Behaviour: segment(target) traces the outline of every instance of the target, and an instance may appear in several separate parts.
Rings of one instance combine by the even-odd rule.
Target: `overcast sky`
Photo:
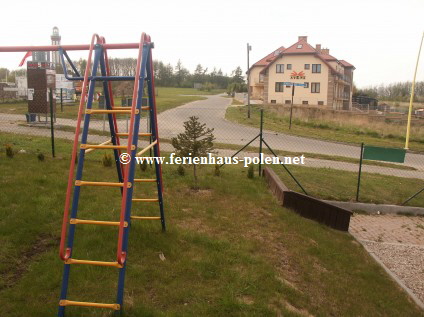
[[[344,0],[260,1],[221,0],[209,1],[115,1],[99,6],[100,1],[47,1],[39,0],[34,2],[7,1],[7,6],[2,8],[0,46],[17,45],[50,45],[50,36],[53,26],[58,26],[62,37],[62,44],[84,44],[89,42],[93,32],[104,35],[109,43],[138,42],[142,31],[150,34],[155,43],[154,58],[175,65],[179,58],[191,72],[198,63],[211,70],[214,66],[229,74],[239,65],[246,71],[246,42],[252,45],[251,64],[282,45],[288,47],[297,41],[298,35],[307,35],[309,44],[319,44],[330,49],[330,54],[339,59],[345,59],[356,67],[354,80],[358,87],[408,80],[412,79],[421,36],[424,29],[424,0],[362,0],[348,1]],[[0,53],[0,67],[16,69],[24,53]],[[111,56],[136,56],[135,50],[110,52]],[[417,80],[424,80],[424,57],[422,57]],[[87,52],[70,52],[71,58],[86,57]]]

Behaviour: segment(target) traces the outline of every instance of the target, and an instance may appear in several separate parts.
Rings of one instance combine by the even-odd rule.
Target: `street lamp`
[[[250,52],[252,48],[251,45],[250,46],[248,42],[247,44],[247,91],[248,89],[247,94],[248,112],[248,118],[250,118],[251,109],[250,108],[250,71],[249,56],[249,52]]]

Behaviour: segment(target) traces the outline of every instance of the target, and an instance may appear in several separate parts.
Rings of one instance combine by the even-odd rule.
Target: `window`
[[[298,44],[297,47],[297,49],[300,49],[304,46],[302,44]]]
[[[264,74],[260,74],[259,77],[259,81],[261,84],[264,80],[264,76],[265,78]]]
[[[282,92],[284,91],[284,87],[283,82],[276,82],[275,85],[275,92]]]
[[[291,70],[292,68],[292,64],[287,64],[287,70]]]
[[[271,103],[275,104],[276,102],[276,100],[271,100]]]
[[[320,83],[311,83],[311,93],[320,93]]]
[[[321,64],[312,64],[312,73],[321,73]]]
[[[276,73],[284,73],[284,64],[276,64]]]
[[[302,105],[303,104],[307,105],[308,103],[308,101],[302,101]]]
[[[291,104],[291,100],[285,100],[285,104]]]
[[[304,88],[309,88],[309,82],[304,82]]]
[[[324,105],[324,102],[322,101],[318,101],[318,105]]]
[[[305,70],[309,70],[310,68],[310,64],[305,64],[304,67]]]

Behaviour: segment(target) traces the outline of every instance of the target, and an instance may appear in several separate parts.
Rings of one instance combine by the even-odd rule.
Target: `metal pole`
[[[412,109],[413,103],[414,94],[416,77],[419,62],[421,50],[424,38],[424,32],[423,32],[421,41],[418,55],[415,69],[414,76],[411,89],[411,93],[409,109],[408,113],[407,128],[406,136],[405,149],[408,149],[409,147],[410,128],[411,124]]]
[[[61,112],[63,112],[63,88],[60,88],[60,96],[61,108]]]
[[[259,137],[260,137],[260,134],[259,134],[250,141],[246,144],[239,150],[234,154],[230,157],[232,158],[234,157],[243,150],[247,147],[254,141]],[[219,166],[221,167],[226,164],[224,163]]]
[[[357,187],[356,200],[358,203],[359,199],[360,181],[361,177],[361,171],[362,167],[363,155],[364,143],[361,143],[361,150],[359,166],[358,177]]]
[[[259,173],[258,173],[260,177],[262,174],[262,170],[261,163],[263,154],[262,153],[263,132],[263,114],[264,110],[262,109],[261,108],[260,115],[260,134],[259,142],[260,140],[259,147],[259,170],[258,168]]]
[[[293,82],[292,85],[292,97],[290,110],[290,114],[289,129],[291,129],[292,122],[292,118],[293,104],[294,95],[294,91],[295,87]]]
[[[264,139],[263,141],[264,143],[269,150],[274,156],[278,158],[280,165],[282,165],[284,168],[296,183],[301,189],[304,193],[304,194],[309,196],[309,194],[308,194],[300,183],[290,171],[280,159],[278,156],[267,143]]]
[[[247,45],[247,94],[248,112],[248,118],[252,117],[251,116],[250,99],[250,68],[249,57],[249,53],[251,49],[251,47],[248,42]]]
[[[50,88],[49,91],[49,95],[50,111],[50,115],[51,125],[50,123],[51,129],[51,141],[52,153],[52,157],[55,157],[55,153],[54,136],[54,131],[53,114],[53,97],[52,88]]]
[[[401,204],[402,206],[406,204],[408,202],[414,198],[422,192],[424,191],[424,188],[422,188],[422,189],[410,197],[405,201]]]

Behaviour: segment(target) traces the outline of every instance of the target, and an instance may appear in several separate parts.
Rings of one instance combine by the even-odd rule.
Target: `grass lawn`
[[[179,106],[192,101],[201,100],[206,99],[200,95],[209,95],[221,93],[223,92],[223,90],[201,91],[197,89],[191,88],[156,87],[157,95],[156,99],[157,103],[157,109],[159,113],[169,109]],[[18,103],[0,103],[0,113],[19,114],[24,114],[28,112],[28,106],[27,102],[22,102]],[[57,103],[57,118],[67,118],[76,119],[79,103],[65,103],[63,112],[60,111],[60,102]],[[121,98],[115,96],[114,99],[116,105],[121,107]],[[92,108],[97,108],[98,106],[96,101]]]
[[[312,138],[334,141],[360,144],[361,142],[372,145],[403,148],[405,144],[403,136],[394,136],[391,134],[384,135],[376,131],[371,127],[358,127],[342,123],[338,125],[321,121],[310,121],[308,122],[294,118],[292,122],[292,127],[289,131],[289,118],[285,116],[280,116],[270,111],[264,110],[264,129],[279,132]],[[225,118],[231,121],[250,126],[257,127],[260,125],[260,106],[255,105],[251,105],[251,118],[247,119],[247,107],[228,107]],[[410,145],[410,149],[414,151],[424,152],[424,140],[411,134]]]
[[[212,166],[200,169],[202,191],[195,192],[190,189],[192,178],[190,171],[184,176],[177,175],[175,166],[164,164],[165,202],[168,230],[165,234],[161,232],[159,222],[132,222],[125,293],[125,316],[303,316],[310,314],[317,316],[423,316],[423,312],[419,310],[355,240],[348,234],[336,231],[301,217],[280,207],[267,188],[263,179],[246,177],[247,170],[239,166],[227,166],[221,169],[221,176],[214,176]],[[11,159],[0,153],[1,178],[0,207],[0,301],[3,316],[52,316],[56,313],[61,281],[62,264],[58,257],[58,243],[69,160],[68,155],[39,162],[34,152],[18,153]],[[72,266],[69,299],[113,303],[115,298],[117,269],[91,266]],[[113,261],[115,255],[117,234],[115,228],[80,225],[77,229],[74,251],[75,258]],[[84,188],[81,192],[79,217],[83,219],[113,220],[117,217],[119,210],[119,190],[111,188]],[[116,180],[114,167],[103,167],[100,161],[103,152],[96,151],[88,155],[83,179],[95,181]],[[37,149],[49,154],[49,140],[44,138],[0,134],[0,144],[15,143],[15,149]],[[107,310],[70,307],[67,312],[71,316],[111,316]],[[154,204],[134,205],[133,215],[158,215],[158,209]],[[136,197],[153,197],[154,191],[150,183],[135,187]],[[71,143],[57,139],[58,153],[69,153]],[[137,169],[138,176],[149,177],[153,170],[148,168],[146,172]],[[165,260],[159,258],[163,253]]]
[[[356,197],[357,183],[358,172],[343,171],[327,168],[314,168],[301,166],[287,165],[288,168],[294,175],[308,193],[311,196],[323,199],[343,201],[354,201]],[[359,199],[360,202],[383,204],[400,204],[424,187],[423,180],[376,174],[363,172],[361,176],[361,185]],[[289,189],[300,192],[302,192],[300,188],[284,169],[282,166],[274,166],[273,168]],[[406,205],[413,206],[424,207],[424,194],[420,194]]]

